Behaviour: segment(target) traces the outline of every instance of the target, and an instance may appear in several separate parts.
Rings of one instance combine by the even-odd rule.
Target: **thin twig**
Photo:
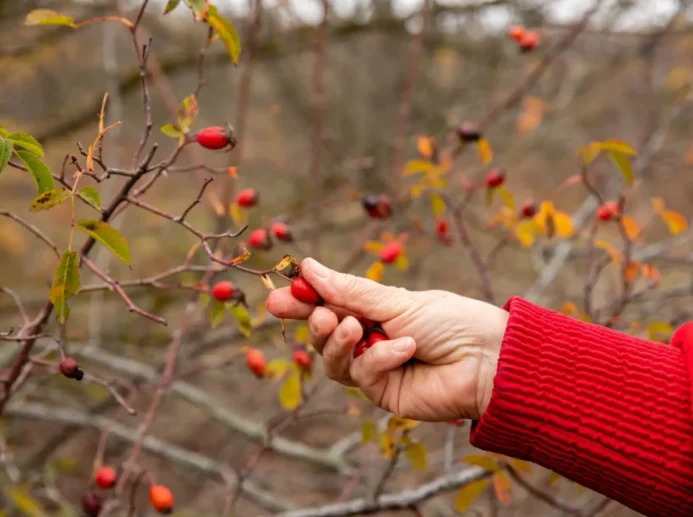
[[[11,212],[4,210],[0,210],[0,216],[4,216],[12,219],[31,232],[53,250],[57,257],[60,257],[60,252],[58,248],[53,241],[42,232],[39,228],[32,224],[26,221],[19,216]]]

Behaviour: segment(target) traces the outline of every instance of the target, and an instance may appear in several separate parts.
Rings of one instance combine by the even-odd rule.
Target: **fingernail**
[[[311,258],[307,258],[304,263],[307,268],[311,270],[311,272],[321,279],[326,280],[329,276],[330,272],[329,269],[324,266],[315,260]]]
[[[411,338],[406,337],[404,338],[397,339],[392,342],[392,346],[395,351],[400,352],[405,352],[410,350],[411,344]]]

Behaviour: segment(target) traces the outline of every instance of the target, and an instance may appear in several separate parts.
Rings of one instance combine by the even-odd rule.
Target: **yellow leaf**
[[[273,270],[277,272],[283,271],[285,269],[291,264],[293,260],[291,256],[292,255],[286,254],[278,264],[274,266]]]
[[[247,248],[243,247],[241,254],[237,256],[230,260],[228,265],[231,266],[242,263],[249,259],[251,257],[251,253],[250,252]]]
[[[270,275],[264,274],[262,276],[261,274],[261,279],[265,287],[269,290],[275,290],[276,288],[273,282],[269,276]]]
[[[662,322],[653,322],[649,324],[647,328],[648,334],[648,338],[653,341],[668,342],[668,338],[670,337],[673,332],[673,328],[669,323],[661,321]]]
[[[366,444],[375,439],[377,435],[377,431],[375,423],[370,419],[363,422],[362,426],[361,435],[361,440],[362,444]]]
[[[536,226],[534,222],[530,220],[523,220],[518,223],[515,227],[514,231],[516,236],[520,242],[523,247],[528,248],[532,246],[534,242],[534,235]]]
[[[420,184],[413,185],[410,190],[410,195],[412,199],[417,199],[422,196],[420,195],[426,190],[427,186],[427,185],[422,183],[418,183]]]
[[[378,282],[382,279],[382,277],[384,270],[384,266],[382,262],[376,261],[369,267],[366,273],[366,278]]]
[[[519,472],[530,473],[532,470],[531,463],[521,460],[514,458],[510,460],[510,464]]]
[[[403,253],[401,253],[397,258],[394,264],[395,268],[401,271],[405,271],[409,268],[409,263],[407,255]]]
[[[382,249],[384,245],[384,244],[378,241],[366,241],[364,244],[364,248],[367,252],[377,254],[379,254]]]
[[[246,211],[241,208],[236,202],[230,204],[229,209],[229,214],[233,221],[236,226],[244,226],[248,221],[247,215]]]
[[[446,206],[446,204],[442,196],[434,192],[431,196],[431,205],[433,213],[436,218],[440,217],[444,213]]]
[[[479,496],[486,490],[489,485],[489,479],[479,479],[481,480],[474,481],[462,487],[456,496],[454,505],[455,509],[458,513],[465,513]]]
[[[430,158],[433,154],[435,144],[431,138],[426,136],[421,136],[417,138],[417,149],[420,154],[426,158]]]
[[[651,203],[653,208],[655,212],[659,214],[660,213],[665,209],[665,201],[660,197],[652,197],[651,199]]]
[[[548,483],[550,487],[554,486],[562,477],[558,474],[557,473],[552,471],[549,476]]]
[[[592,142],[581,149],[581,154],[585,165],[589,165],[599,154],[601,150],[601,144],[598,142]]]
[[[553,222],[556,236],[567,238],[573,236],[573,224],[572,219],[570,215],[566,213],[557,211],[553,216]]]
[[[503,504],[508,505],[510,502],[512,490],[512,486],[511,481],[507,474],[503,471],[497,471],[493,476],[493,483],[494,491],[497,497]]]
[[[32,517],[46,517],[48,514],[39,502],[34,499],[29,493],[29,489],[28,485],[23,487],[15,487],[6,489],[6,494],[12,505],[21,512],[26,515]]]
[[[274,359],[268,362],[266,369],[265,376],[266,377],[273,380],[277,380],[282,378],[286,373],[293,363],[291,361],[284,359]]]
[[[425,446],[421,443],[414,443],[409,445],[405,451],[405,455],[410,463],[415,469],[423,471],[428,471],[427,450]]]
[[[688,228],[688,223],[684,216],[676,211],[666,210],[662,212],[661,211],[660,215],[664,221],[668,224],[669,230],[672,235],[677,235],[687,230]]]
[[[389,460],[394,458],[396,453],[396,448],[393,437],[390,433],[384,433],[380,435],[379,442],[381,453],[384,458]]]
[[[632,165],[629,159],[626,155],[611,151],[607,153],[611,160],[621,172],[627,185],[632,185],[634,179]]]
[[[434,164],[428,160],[414,159],[407,162],[403,170],[402,175],[405,176],[409,176],[414,174],[425,173],[429,172],[434,166]]]
[[[419,421],[392,416],[389,420],[387,427],[388,431],[401,431],[410,430],[418,426],[421,422]]]
[[[293,370],[286,378],[279,390],[279,400],[283,408],[290,411],[296,408],[300,403],[302,398],[301,391],[301,374],[298,370]]]
[[[512,211],[514,212],[515,208],[515,202],[514,198],[511,193],[501,186],[496,189],[503,200],[504,204]]]
[[[299,326],[296,330],[294,334],[294,339],[297,343],[304,344],[309,344],[309,330],[308,325],[304,323]]]
[[[492,457],[487,455],[473,454],[462,457],[462,461],[471,465],[478,466],[488,471],[492,472],[496,472],[500,467],[496,460]]]
[[[624,232],[628,239],[632,241],[637,238],[640,232],[640,229],[636,221],[632,218],[628,216],[622,216],[621,221]]]
[[[489,142],[486,138],[480,138],[477,142],[477,146],[481,161],[483,164],[487,164],[491,162],[493,158],[493,152]]]
[[[630,156],[636,156],[637,152],[630,146],[622,140],[615,139],[612,139],[601,142],[600,146],[603,151],[609,151],[618,153]]]

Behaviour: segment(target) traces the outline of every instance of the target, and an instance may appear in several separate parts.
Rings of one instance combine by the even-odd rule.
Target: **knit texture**
[[[491,401],[480,421],[474,423],[470,442],[478,448],[531,461],[603,494],[647,516],[666,517],[693,515],[693,415],[691,411],[691,376],[683,351],[677,347],[659,344],[633,337],[538,307],[520,298],[511,298],[506,305],[510,317],[503,342]]]

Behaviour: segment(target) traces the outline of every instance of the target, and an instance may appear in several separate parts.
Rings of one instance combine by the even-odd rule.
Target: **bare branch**
[[[13,213],[5,210],[0,210],[0,216],[4,216],[12,219],[24,227],[32,233],[42,241],[53,250],[57,257],[60,257],[60,251],[50,238],[45,235],[39,228],[32,224],[26,221],[20,217]]]

